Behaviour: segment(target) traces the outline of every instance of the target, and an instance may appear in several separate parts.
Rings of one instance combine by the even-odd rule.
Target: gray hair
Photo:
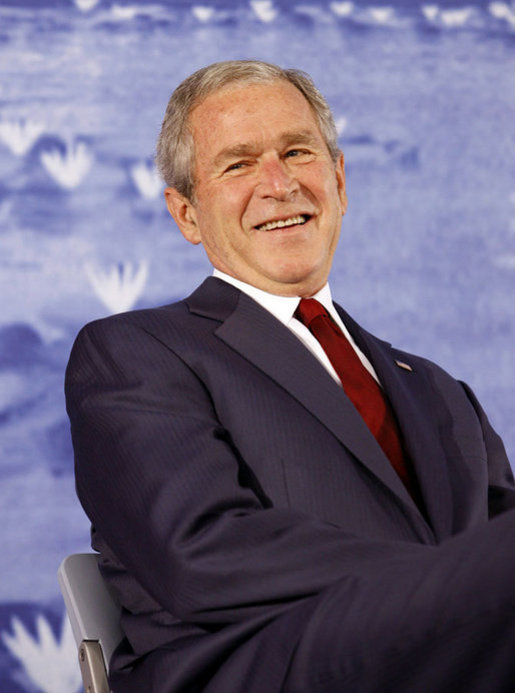
[[[214,63],[197,71],[188,77],[175,89],[168,103],[157,144],[156,155],[156,163],[162,177],[168,185],[175,188],[188,199],[192,200],[194,193],[193,169],[194,165],[194,142],[189,126],[189,116],[193,109],[212,93],[228,85],[236,83],[250,84],[275,82],[282,80],[292,83],[304,96],[312,109],[323,137],[334,162],[338,160],[339,152],[337,140],[338,136],[331,111],[327,102],[315,85],[310,76],[301,70],[285,69],[273,64],[256,60],[235,60]]]

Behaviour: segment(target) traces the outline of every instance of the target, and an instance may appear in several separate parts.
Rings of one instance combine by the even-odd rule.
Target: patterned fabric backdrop
[[[88,549],[88,523],[74,495],[72,451],[62,392],[63,373],[73,338],[83,323],[114,312],[168,302],[188,293],[211,271],[201,251],[186,244],[165,210],[160,179],[152,166],[154,143],[169,94],[182,78],[205,64],[220,59],[255,57],[307,70],[332,104],[347,161],[350,204],[332,277],[333,295],[370,330],[404,348],[429,356],[473,387],[513,455],[515,451],[515,380],[513,279],[515,270],[514,108],[515,104],[515,4],[458,0],[446,5],[404,0],[356,2],[321,0],[204,0],[193,2],[157,0],[0,0],[0,496],[2,504],[0,606],[0,690],[4,693],[32,691],[72,693],[80,688],[75,651],[56,580],[56,569],[65,554]]]

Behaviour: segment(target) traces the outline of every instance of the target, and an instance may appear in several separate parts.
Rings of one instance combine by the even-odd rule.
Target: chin
[[[269,276],[273,276],[276,281],[289,284],[296,284],[317,283],[323,275],[320,267],[296,262],[292,262],[281,267],[274,273]]]
[[[321,279],[315,276],[308,276],[296,274],[294,274],[271,278],[276,286],[282,288],[271,292],[276,293],[281,295],[298,296],[308,297],[314,294],[325,284],[327,280],[323,278]]]

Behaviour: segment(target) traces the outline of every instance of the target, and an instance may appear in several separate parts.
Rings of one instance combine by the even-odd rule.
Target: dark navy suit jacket
[[[77,492],[93,526],[93,546],[102,552],[103,573],[117,591],[124,607],[123,625],[127,639],[113,658],[111,679],[114,691],[208,691],[212,693],[302,691],[502,690],[509,676],[504,658],[496,674],[485,670],[496,658],[488,628],[500,635],[499,614],[506,611],[515,592],[513,537],[515,496],[513,478],[502,444],[470,390],[429,361],[394,349],[365,331],[339,308],[343,321],[373,365],[396,414],[423,496],[423,509],[416,506],[347,396],[305,346],[285,327],[249,297],[218,278],[209,278],[186,300],[160,308],[117,315],[85,326],[76,340],[67,370],[66,393],[76,459]]]

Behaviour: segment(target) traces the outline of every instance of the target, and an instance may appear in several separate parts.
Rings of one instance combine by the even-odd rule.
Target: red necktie
[[[347,395],[364,420],[406,487],[414,498],[418,498],[417,485],[404,451],[398,426],[388,401],[379,385],[362,363],[354,349],[339,327],[329,315],[323,306],[316,299],[301,299],[295,315],[311,332],[322,346],[338,376]]]

